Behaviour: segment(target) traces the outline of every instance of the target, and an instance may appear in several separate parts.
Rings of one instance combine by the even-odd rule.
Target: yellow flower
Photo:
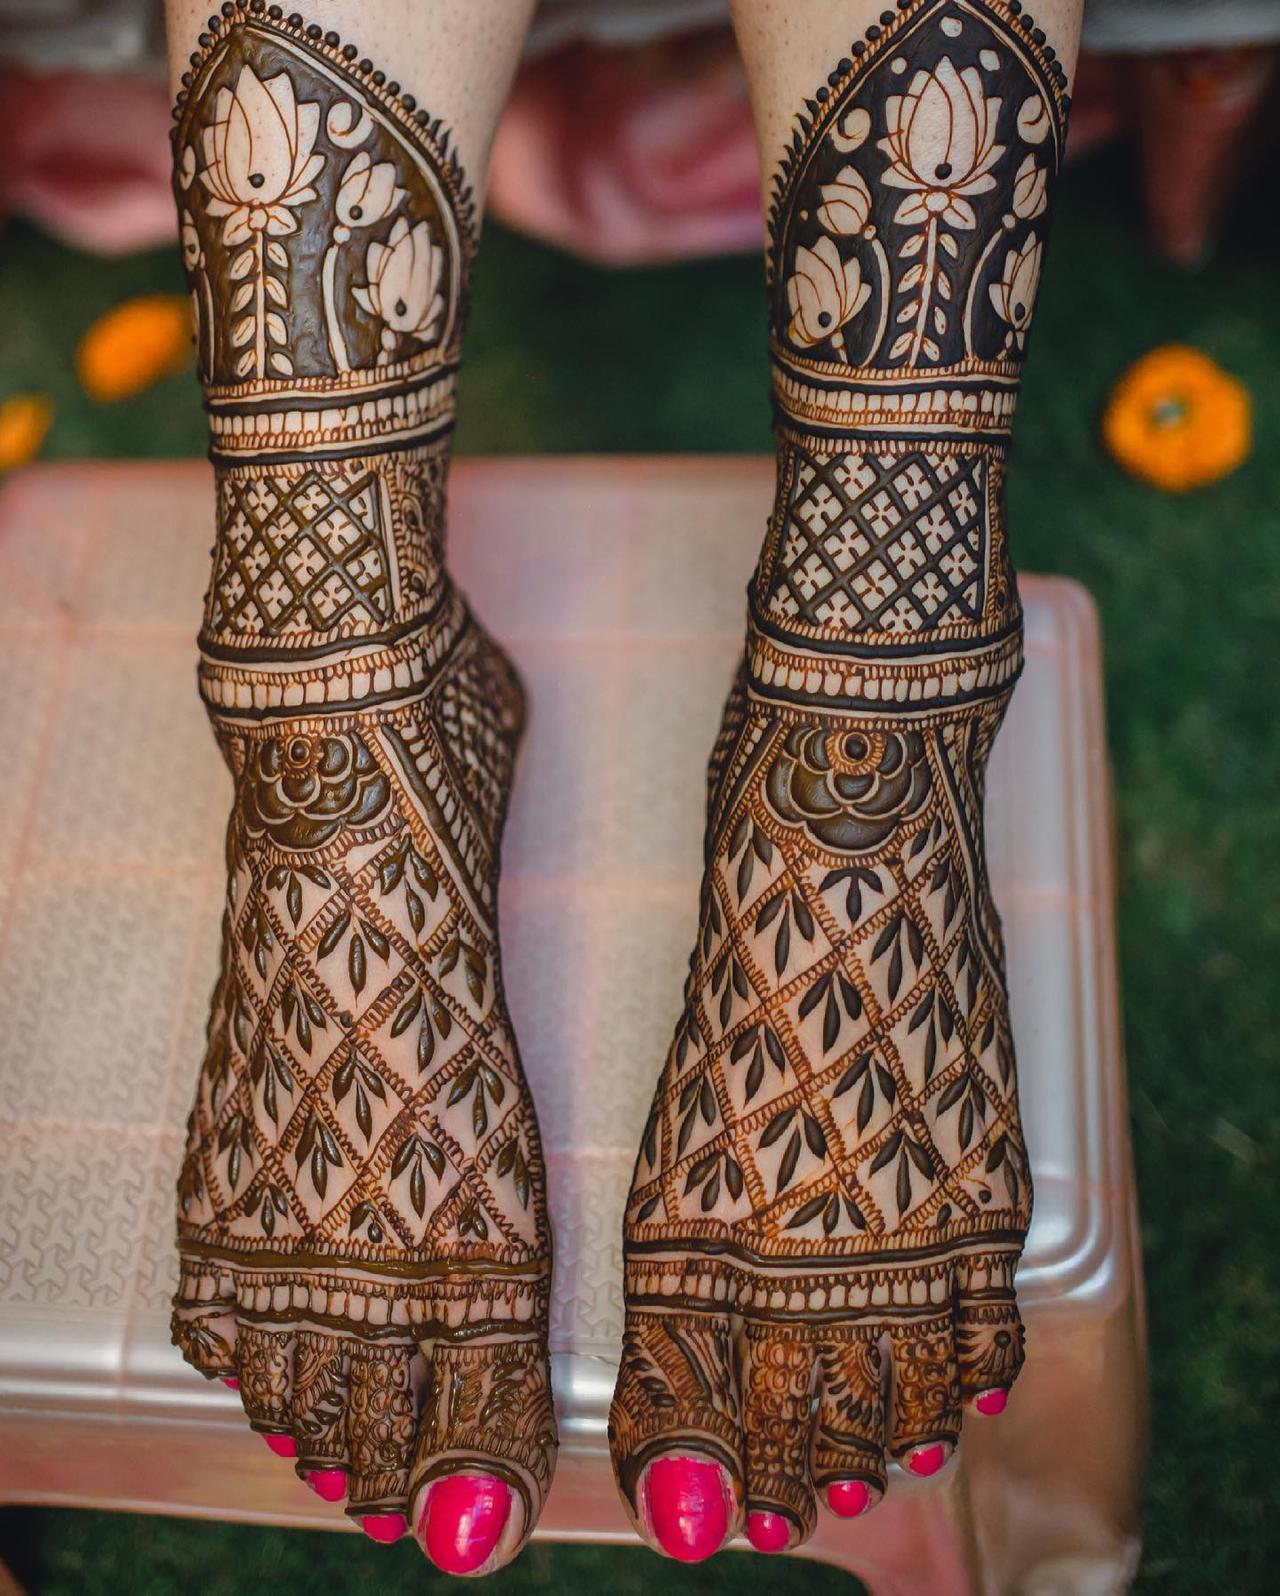
[[[224,242],[230,249],[247,241],[256,232],[281,237],[293,233],[298,225],[290,209],[317,197],[311,183],[323,167],[324,156],[312,152],[319,126],[319,102],[297,103],[292,83],[285,72],[263,82],[249,66],[243,66],[234,89],[220,88],[214,103],[214,120],[202,135],[206,166],[201,178],[214,196],[207,205],[210,215],[225,217]]]
[[[84,388],[94,399],[105,402],[122,399],[143,391],[155,381],[184,365],[189,357],[192,337],[191,306],[186,297],[175,295],[149,295],[128,300],[96,321],[82,338],[76,356],[77,369]]]
[[[18,394],[0,404],[0,472],[10,471],[32,459],[40,450],[52,421],[53,407],[46,396],[35,394]]]
[[[948,56],[943,58],[934,72],[916,71],[906,94],[887,99],[888,136],[878,143],[891,162],[882,179],[886,185],[911,191],[895,213],[895,221],[905,225],[921,224],[933,216],[964,230],[976,226],[976,216],[965,196],[986,192],[995,185],[991,172],[1006,148],[994,141],[1002,99],[985,95],[978,70],[971,66],[959,72]]]
[[[1231,473],[1248,458],[1252,443],[1251,402],[1247,389],[1202,352],[1186,346],[1168,344],[1150,352],[1131,366],[1114,387],[1103,420],[1103,438],[1112,456],[1132,473],[1167,492],[1181,492],[1212,483]]]

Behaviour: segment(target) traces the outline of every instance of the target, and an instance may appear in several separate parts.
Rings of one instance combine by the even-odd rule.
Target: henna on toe
[[[200,689],[234,784],[221,966],[179,1183],[174,1339],[193,1368],[238,1390],[249,1423],[322,1500],[339,1502],[374,1540],[399,1539],[431,1496],[426,1540],[456,1572],[492,1567],[514,1555],[535,1524],[551,1480],[557,1445],[546,1345],[550,1244],[538,1130],[503,995],[497,920],[498,855],[525,710],[515,669],[469,613],[444,564],[444,505],[457,369],[476,231],[474,199],[447,130],[335,34],[255,0],[229,0],[200,36],[175,114],[175,184],[216,478],[217,534],[200,642]],[[446,1524],[463,1480],[484,1477],[488,1495]]]
[[[622,1497],[642,1529],[653,1456],[683,1446],[725,1470],[752,1545],[774,1551],[811,1535],[819,1498],[840,1518],[864,1514],[887,1489],[886,1458],[923,1480],[941,1471],[959,1443],[964,1404],[998,1413],[1023,1359],[1013,1280],[1031,1214],[1031,1186],[1019,1117],[1001,933],[987,875],[983,838],[984,769],[1022,662],[1021,613],[1005,542],[1004,483],[1010,431],[1068,106],[1063,66],[1011,0],[901,0],[840,60],[804,111],[772,189],[768,267],[778,470],[776,501],[750,592],[746,651],[712,756],[700,920],[681,1013],[642,1140],[624,1225],[626,1325],[610,1430]]]

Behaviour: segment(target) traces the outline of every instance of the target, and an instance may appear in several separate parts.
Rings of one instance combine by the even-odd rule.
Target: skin
[[[1024,1357],[1012,1279],[1031,1214],[1031,1182],[1021,1133],[1000,930],[987,882],[982,832],[984,766],[1021,665],[1021,616],[1007,554],[1003,485],[1010,430],[1061,153],[1080,6],[1032,4],[1034,25],[1005,0],[907,0],[901,5],[732,0],[760,141],[770,235],[767,264],[778,460],[777,496],[749,597],[748,641],[712,758],[700,929],[680,1016],[639,1153],[625,1224],[627,1324],[610,1431],[619,1486],[639,1529],[660,1551],[697,1561],[743,1527],[761,1551],[801,1544],[813,1530],[818,1498],[845,1517],[879,1500],[890,1456],[921,1475],[941,1467],[959,1441],[963,1410],[997,1413]]]
[[[176,92],[175,186],[215,463],[217,531],[200,645],[200,689],[234,782],[223,956],[179,1186],[175,1341],[201,1373],[237,1382],[249,1422],[327,1499],[340,1498],[376,1539],[393,1539],[408,1519],[431,1556],[452,1572],[483,1572],[510,1559],[534,1527],[554,1469],[556,1441],[546,1342],[550,1249],[538,1129],[503,997],[496,908],[500,841],[525,706],[513,667],[468,611],[445,566],[443,512],[457,366],[488,151],[532,8],[522,0],[313,5],[296,23],[247,1],[214,14],[169,6]]]

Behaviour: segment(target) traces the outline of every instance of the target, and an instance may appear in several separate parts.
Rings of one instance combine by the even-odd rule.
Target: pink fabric
[[[498,135],[490,184],[492,214],[521,230],[595,260],[614,264],[648,262],[759,248],[763,234],[759,203],[757,154],[741,66],[730,34],[718,30],[643,49],[616,49],[574,44],[528,66],[522,73]]]
[[[52,234],[79,247],[112,257],[170,242],[177,234],[170,188],[169,94],[162,82],[136,77],[108,77],[68,72],[44,76],[11,71],[0,73],[0,217],[18,213],[35,221]]]
[[[489,190],[493,215],[525,232],[593,260],[613,264],[654,262],[760,248],[763,239],[755,139],[741,64],[728,29],[712,29],[639,49],[573,44],[528,64],[521,73],[497,139]],[[42,76],[13,72],[0,75],[0,216],[21,213],[76,246],[112,256],[167,243],[176,233],[169,184],[169,106],[165,86],[151,79],[66,73]],[[1106,63],[1082,64],[1073,111],[1072,153],[1097,144],[1120,129],[1125,93]]]

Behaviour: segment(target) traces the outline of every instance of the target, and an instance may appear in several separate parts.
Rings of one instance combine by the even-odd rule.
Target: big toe
[[[441,1571],[455,1575],[473,1574],[483,1570],[493,1557],[511,1515],[512,1493],[506,1482],[491,1474],[460,1472],[437,1479],[427,1490],[416,1533],[428,1557]]]
[[[721,1466],[689,1455],[659,1457],[649,1467],[642,1488],[644,1508],[652,1534],[665,1553],[677,1561],[697,1563],[717,1553],[727,1538],[733,1511],[733,1496],[728,1478]]]
[[[712,1555],[738,1531],[742,1500],[742,1438],[739,1397],[727,1316],[719,1312],[649,1312],[634,1309],[628,1313],[618,1380],[610,1413],[609,1432],[615,1472],[626,1505],[640,1534],[652,1547],[680,1561],[696,1562]]]

